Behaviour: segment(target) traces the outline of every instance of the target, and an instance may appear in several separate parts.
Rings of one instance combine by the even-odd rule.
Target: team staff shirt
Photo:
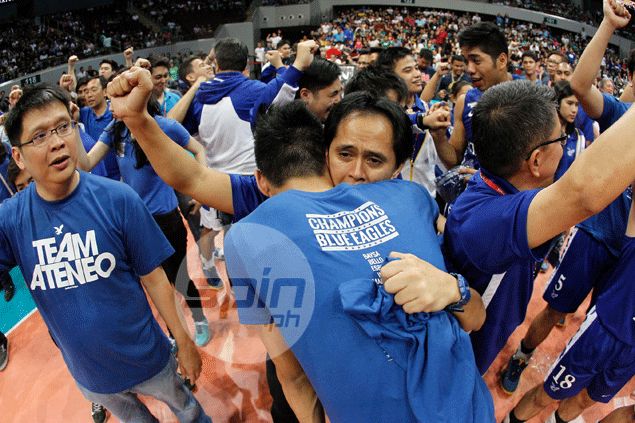
[[[598,317],[601,323],[614,337],[631,346],[635,347],[635,285],[632,278],[635,273],[635,238],[624,236],[622,251],[618,262],[604,289],[597,298],[596,307]]]
[[[602,94],[604,102],[602,115],[600,117],[597,121],[600,127],[600,132],[602,133],[618,120],[628,110],[632,103],[625,103],[610,95],[606,94]]]
[[[259,189],[254,175],[242,175],[230,174],[230,180],[232,188],[232,199],[234,212],[233,215],[233,222],[237,222],[247,216],[252,212],[269,197],[265,196]]]
[[[535,249],[529,249],[527,234],[527,219],[529,207],[538,190],[518,191],[513,185],[481,168],[480,172],[472,177],[465,192],[459,196],[447,221],[444,236],[444,253],[450,270],[461,274],[470,282],[470,286],[481,294],[486,307],[487,315],[484,325],[479,331],[472,332],[471,336],[477,365],[481,374],[485,373],[514,330],[524,319],[533,288],[534,271],[536,262],[543,259],[548,250],[549,242]],[[484,180],[483,174],[489,183]]]
[[[89,151],[93,148],[96,143],[95,139],[92,138],[81,126],[79,131],[81,140],[84,147],[85,151]],[[90,173],[94,175],[102,176],[107,177],[107,172],[105,166],[104,161],[102,160],[94,166]]]
[[[107,103],[106,111],[101,116],[97,116],[91,108],[86,106],[80,109],[80,122],[82,122],[85,130],[94,140],[98,140],[105,129],[111,122],[113,119],[109,101]],[[120,174],[114,153],[109,152],[103,160],[108,178],[116,180],[120,180]]]
[[[473,141],[472,122],[473,109],[475,108],[484,92],[477,88],[472,88],[465,94],[464,107],[462,115],[462,120],[465,130],[465,139],[467,144],[462,163],[462,165],[478,169],[479,167],[479,163],[475,153]]]
[[[434,225],[438,212],[436,204],[425,190],[416,184],[398,180],[356,185],[341,184],[326,192],[311,193],[291,190],[271,198],[230,230],[226,238],[225,249],[228,270],[236,295],[240,320],[244,324],[267,324],[275,322],[311,382],[332,422],[407,422],[424,421],[447,422],[494,422],[492,399],[475,366],[468,337],[451,314],[444,311],[430,314],[422,313],[412,320],[377,291],[383,290],[379,272],[391,251],[410,252],[441,269],[445,269]]]
[[[78,383],[93,392],[106,394],[120,392],[151,378],[167,365],[171,346],[154,318],[138,276],[149,274],[174,252],[137,194],[124,184],[80,171],[80,183],[66,199],[51,202],[41,199],[34,183],[0,206],[0,272],[8,271],[16,264],[20,266],[24,279],[53,338],[60,349],[71,374]]]
[[[136,168],[137,161],[129,130],[125,126],[122,133],[122,139],[124,143],[124,149],[123,154],[117,154],[117,160],[123,181],[134,189],[141,198],[150,212],[154,215],[167,213],[177,208],[178,202],[174,190],[159,177],[149,162],[140,168]],[[190,135],[184,127],[174,120],[160,116],[154,117],[163,132],[180,146],[184,147],[189,144]],[[118,147],[115,145],[113,127],[115,120],[102,134],[100,141],[109,146],[112,151],[118,151]]]

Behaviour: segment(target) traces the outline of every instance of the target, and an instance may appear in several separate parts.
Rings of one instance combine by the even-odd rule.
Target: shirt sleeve
[[[116,121],[113,119],[106,127],[102,133],[99,138],[99,141],[105,144],[110,148],[114,148],[114,133],[113,129]],[[85,134],[88,135],[90,138],[90,134]],[[86,143],[85,146],[86,148]]]
[[[264,303],[258,294],[257,288],[258,282],[262,277],[262,270],[258,271],[259,267],[253,263],[259,262],[251,250],[253,243],[248,241],[253,238],[253,233],[249,238],[240,224],[232,227],[226,236],[224,247],[227,269],[236,301],[240,324],[257,325],[268,324],[272,322],[271,316]],[[261,249],[265,247],[262,245],[257,246]]]
[[[185,127],[175,120],[168,118],[161,117],[157,116],[157,122],[159,122],[161,128],[165,133],[170,138],[175,142],[182,147],[184,147],[188,145],[190,137],[190,133],[188,131]]]
[[[135,192],[131,189],[126,187],[127,195],[126,193],[124,208],[124,243],[131,267],[137,275],[142,276],[149,274],[158,267],[175,252],[143,202]]]
[[[230,179],[232,190],[232,198],[234,213],[233,221],[237,222],[247,216],[268,198],[259,190],[254,175],[241,175],[231,174]]]
[[[614,97],[607,94],[603,94],[604,103],[602,115],[600,117],[597,121],[600,126],[600,133],[604,132],[607,129],[621,117],[625,113],[628,108],[630,104],[624,103],[620,101]]]
[[[527,227],[528,211],[531,203],[539,190],[531,190],[509,195],[503,195],[477,205],[470,213],[473,217],[460,223],[455,231],[460,241],[460,247],[475,267],[484,272],[494,274],[505,272],[517,259],[530,259],[539,260],[543,258],[547,252],[550,243],[548,242],[532,250],[528,246]]]

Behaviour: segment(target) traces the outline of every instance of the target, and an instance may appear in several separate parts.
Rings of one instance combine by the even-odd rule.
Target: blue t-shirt
[[[167,213],[177,208],[178,202],[174,190],[159,177],[149,162],[140,168],[136,168],[137,161],[129,130],[125,126],[121,136],[124,143],[123,154],[117,153],[117,161],[123,181],[134,189],[144,202],[146,206],[153,215]],[[163,132],[180,146],[185,147],[189,142],[190,136],[187,130],[180,124],[174,120],[160,116],[154,117]],[[118,147],[114,145],[114,133],[111,127],[116,123],[113,119],[112,124],[104,131],[99,141],[109,146],[112,151],[118,152]]]
[[[602,114],[597,121],[600,127],[600,133],[604,132],[607,129],[614,123],[621,118],[624,113],[628,110],[632,103],[625,103],[610,95],[606,94],[602,94],[604,101]]]
[[[4,151],[4,159],[0,164],[0,174],[4,179],[4,183],[0,183],[0,203],[6,199],[11,197],[16,190],[14,186],[9,182],[8,177],[8,168],[11,158],[11,150],[9,146],[3,142],[0,142],[0,146]],[[9,191],[5,185],[5,182],[13,192],[13,193]]]
[[[497,177],[482,169],[472,177],[465,192],[458,197],[448,218],[444,234],[444,255],[451,271],[462,274],[482,296],[487,309],[486,321],[481,329],[471,334],[476,361],[481,374],[485,373],[514,330],[524,319],[533,288],[534,272],[536,262],[543,259],[548,250],[549,243],[534,249],[529,248],[527,234],[527,220],[529,207],[538,190],[520,191],[504,179]],[[506,194],[502,195],[482,179],[482,173]]]
[[[596,240],[604,244],[615,257],[619,256],[622,247],[622,243],[628,220],[632,199],[632,189],[629,187],[615,200],[599,213],[576,225],[591,235]]]
[[[236,294],[239,316],[242,324],[265,324],[275,322],[309,379],[332,422],[389,422],[439,421],[488,422],[494,420],[492,400],[474,364],[467,334],[460,329],[455,318],[445,311],[430,314],[422,313],[413,321],[386,302],[386,296],[378,295],[379,271],[391,251],[409,252],[441,269],[445,268],[434,225],[438,212],[437,206],[424,188],[398,179],[371,184],[354,185],[342,184],[328,191],[315,193],[288,191],[271,198],[229,231],[225,245],[228,272]],[[373,322],[363,318],[366,313]]]
[[[247,216],[257,208],[261,204],[268,199],[259,189],[254,175],[244,175],[230,174],[230,179],[232,190],[232,199],[234,212],[233,215],[233,222],[237,222]]]
[[[83,124],[86,131],[94,140],[98,140],[104,130],[110,123],[113,119],[112,113],[110,109],[110,103],[107,103],[106,111],[100,116],[96,116],[93,110],[89,107],[84,107],[80,109],[80,120]],[[103,160],[108,178],[119,180],[120,176],[119,169],[116,160],[115,155],[112,151],[107,154]]]
[[[97,141],[91,137],[87,132],[80,127],[80,137],[83,145],[86,152],[89,152],[93,148]],[[103,176],[107,177],[107,172],[105,166],[104,161],[102,160],[94,166],[90,173],[95,174],[93,175]]]
[[[138,275],[146,275],[161,265],[174,251],[136,193],[124,184],[80,171],[80,183],[66,199],[50,202],[37,195],[35,182],[0,206],[0,272],[7,271],[18,264],[34,300],[74,379],[88,390],[99,393],[116,393],[127,389],[154,376],[166,366],[170,353],[170,344],[154,318]]]
[[[580,139],[581,133],[576,128],[569,136],[563,149],[563,154],[555,173],[554,180],[560,179],[565,172],[569,169],[573,162],[583,150],[585,146],[581,137]]]
[[[473,111],[484,92],[477,88],[472,88],[466,93],[465,98],[464,107],[462,115],[462,120],[465,130],[466,149],[463,158],[462,165],[471,167],[477,169],[479,168],[479,163],[475,153],[473,141],[472,120]]]
[[[607,279],[604,290],[597,296],[596,307],[598,317],[602,325],[614,336],[627,344],[635,347],[635,285],[632,278],[635,273],[635,238],[623,236],[623,247],[618,261],[612,273]]]
[[[170,110],[177,104],[180,99],[180,95],[174,92],[169,90],[165,90],[164,95],[164,99],[160,106],[161,114],[165,117]]]
[[[589,142],[594,140],[593,124],[594,122],[586,113],[582,107],[580,106],[574,122],[575,127],[581,131],[584,135],[586,140]]]

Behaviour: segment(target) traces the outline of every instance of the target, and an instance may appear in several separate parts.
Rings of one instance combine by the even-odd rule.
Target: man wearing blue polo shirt
[[[635,170],[632,165],[635,154],[629,135],[635,126],[635,111],[630,112],[602,135],[605,141],[595,145],[578,158],[560,180],[554,183],[554,175],[563,153],[562,143],[567,138],[561,134],[552,91],[548,88],[521,81],[500,84],[487,90],[474,110],[473,125],[475,151],[482,168],[471,180],[466,191],[459,197],[447,222],[444,237],[444,251],[451,269],[465,276],[482,296],[487,309],[487,317],[484,326],[470,335],[480,373],[485,373],[515,328],[523,321],[532,290],[536,262],[542,259],[553,237],[590,216],[599,212],[622,193],[635,176]]]
[[[107,82],[103,77],[95,76],[88,81],[86,99],[87,106],[81,108],[79,120],[84,125],[84,129],[93,140],[98,140],[104,130],[113,119],[109,103],[106,98],[105,94],[105,90]],[[106,171],[106,176],[115,180],[120,180],[120,174],[114,153],[110,151],[106,156],[103,161]]]

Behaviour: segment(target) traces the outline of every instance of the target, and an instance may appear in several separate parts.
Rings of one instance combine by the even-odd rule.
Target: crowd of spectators
[[[353,63],[361,50],[399,46],[408,48],[415,52],[425,49],[433,51],[435,62],[446,60],[452,55],[461,53],[457,38],[459,30],[483,19],[491,19],[477,14],[446,12],[416,8],[390,8],[377,8],[341,9],[333,20],[323,23],[310,34],[319,42],[328,59],[334,56],[341,63]],[[571,64],[575,65],[588,40],[580,34],[558,30],[547,26],[517,21],[508,18],[495,20],[503,29],[508,40],[512,73],[519,73],[521,69],[522,52],[530,50],[543,59],[543,66],[548,55],[555,50],[563,53]],[[602,69],[603,76],[613,79],[618,90],[627,84],[626,63],[615,50],[607,50]]]
[[[181,2],[175,2],[168,0],[150,0],[139,6],[142,11],[162,26],[164,31],[171,34],[176,39],[182,39],[203,38],[212,36],[216,28],[220,24],[244,19],[246,5],[244,0],[221,0],[212,2],[203,0],[189,0]]]

